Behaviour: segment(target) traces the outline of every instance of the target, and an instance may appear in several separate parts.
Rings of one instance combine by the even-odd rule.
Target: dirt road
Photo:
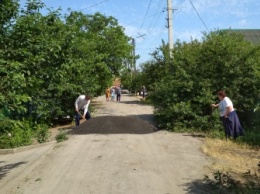
[[[199,150],[202,140],[197,138],[192,137],[187,134],[180,134],[170,133],[166,131],[158,131],[152,133],[142,134],[126,133],[122,134],[118,133],[114,134],[100,134],[90,133],[69,135],[69,140],[62,143],[51,143],[42,147],[14,154],[4,155],[0,155],[0,193],[3,194],[171,194],[194,193],[207,193],[202,182],[206,170],[205,166],[212,162]],[[124,95],[121,103],[113,102],[106,102],[104,97],[100,97],[95,101],[102,101],[102,105],[99,110],[95,113],[95,116],[132,116],[143,120],[143,122],[151,122],[153,112],[152,107],[140,104],[135,96],[128,96]]]

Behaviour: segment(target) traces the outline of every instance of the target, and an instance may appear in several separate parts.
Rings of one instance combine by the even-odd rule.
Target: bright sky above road
[[[107,16],[112,16],[118,20],[119,24],[125,28],[125,33],[136,40],[136,54],[141,56],[137,61],[137,66],[141,63],[146,61],[151,58],[149,54],[161,45],[162,38],[167,44],[168,40],[167,15],[167,0],[84,0],[41,0],[49,8],[56,9],[61,8],[63,13],[67,13],[67,9],[70,8],[74,11],[81,11],[86,14],[92,14],[99,12]],[[260,29],[260,0],[172,0],[173,8],[173,31],[174,43],[178,39],[181,41],[190,41],[191,39],[201,39],[203,32],[213,31],[217,29]],[[20,0],[21,4],[24,5],[25,0]]]

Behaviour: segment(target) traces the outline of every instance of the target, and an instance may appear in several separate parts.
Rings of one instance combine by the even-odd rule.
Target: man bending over
[[[87,120],[91,119],[91,116],[89,110],[88,110],[90,102],[91,97],[87,95],[80,95],[75,102],[75,109],[76,113],[75,115],[76,125],[77,127],[80,123],[80,118],[82,118]],[[80,112],[80,110],[83,110],[83,116]]]

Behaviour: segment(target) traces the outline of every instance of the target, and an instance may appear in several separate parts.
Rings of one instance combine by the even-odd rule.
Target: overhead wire
[[[142,22],[146,19],[141,19],[143,20],[137,20],[127,24],[125,25],[129,25],[141,22]],[[147,19],[157,15],[161,14],[161,12],[157,12],[157,13],[151,15],[145,18]]]
[[[100,4],[102,4],[110,0],[106,0],[101,2],[100,2],[92,5],[79,10],[79,11],[83,11],[82,10],[90,8],[96,6]]]
[[[178,8],[176,8],[176,12],[175,16],[176,16],[180,13],[179,9],[180,11],[183,6],[185,2],[185,0],[180,0],[179,5],[179,7],[175,6]]]
[[[160,11],[158,15],[154,21],[153,19],[147,31],[147,37],[149,40],[149,41],[147,40],[143,43],[142,41],[142,46],[138,46],[137,49],[137,50],[141,51],[142,50],[146,50],[147,53],[148,49],[150,54],[152,52],[157,48],[154,46],[151,47],[155,41],[158,41],[158,39],[155,39],[150,36],[158,24],[159,20],[162,15],[162,13],[166,11],[166,8],[164,8],[165,5],[161,3],[161,0],[158,0],[158,6],[155,7],[160,7],[161,5]],[[159,32],[156,33],[158,34],[163,34],[161,33],[165,30],[165,26],[164,26],[162,27],[161,27]],[[161,21],[161,23],[159,25],[163,23]],[[159,42],[158,44],[160,44]]]
[[[205,23],[201,17],[193,4],[191,0],[189,0],[192,6],[200,19],[207,30],[209,31],[209,30],[206,25]]]
[[[177,9],[181,9],[185,2],[185,0],[181,0],[183,1],[179,4],[181,4],[179,8]]]
[[[151,5],[152,0],[150,0],[149,5],[148,5],[146,13],[144,19],[140,28],[139,31],[140,32],[146,19],[148,13]]]
[[[151,33],[157,24],[159,20],[159,19],[164,11],[165,11],[163,8],[163,4],[161,8],[160,11],[161,9],[160,13],[152,26],[151,24],[149,28],[148,29],[148,33],[147,31],[148,34]]]
[[[151,25],[148,31],[147,35],[151,34],[156,26],[163,12],[164,12],[168,9],[164,8],[164,9],[163,8],[164,4],[161,3],[161,0],[158,1],[159,3],[157,7],[160,7],[158,6],[163,5],[162,8],[160,8],[164,10],[161,11],[160,12],[160,13],[155,21],[153,25]],[[147,44],[151,45],[151,41],[147,42],[140,48],[136,50],[140,50],[149,49],[151,50],[154,49],[155,51],[156,47],[150,48],[151,47],[147,47]],[[185,0],[181,0],[175,5],[176,9],[174,10],[178,10],[182,8],[185,2]],[[158,33],[158,34],[162,34],[165,30],[165,26],[161,27],[159,32]],[[156,41],[157,40],[153,39],[152,42]],[[178,11],[176,14],[179,13]]]
[[[95,4],[93,4],[89,6],[78,10],[79,11],[81,11],[89,8],[94,7],[98,5],[102,4],[109,1],[110,0],[106,0],[99,2]],[[47,5],[46,2],[53,2],[51,3],[56,2],[63,1],[65,0],[45,0],[47,1],[43,2],[46,6]]]

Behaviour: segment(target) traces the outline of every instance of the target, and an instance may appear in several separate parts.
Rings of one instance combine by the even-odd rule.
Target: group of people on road
[[[122,91],[121,86],[115,86],[111,87],[108,87],[105,91],[106,101],[113,101],[117,100],[115,101],[119,102],[121,101],[121,97]]]
[[[232,101],[227,96],[224,90],[220,90],[217,95],[220,101],[218,104],[211,104],[212,109],[213,108],[218,108],[219,112],[220,118],[224,127],[225,134],[226,138],[231,138],[235,139],[239,136],[244,135],[244,130],[241,125],[238,117],[233,105]],[[77,127],[80,123],[80,119],[82,118],[86,120],[92,119],[89,110],[90,100],[92,98],[88,95],[81,95],[76,99],[75,104],[75,110],[76,114],[75,115],[76,125]],[[107,101],[114,101],[116,97],[116,101],[120,102],[121,99],[121,95],[122,91],[120,86],[112,86],[114,87],[109,87],[105,90],[106,98]],[[80,110],[83,110],[83,116],[80,112]]]

